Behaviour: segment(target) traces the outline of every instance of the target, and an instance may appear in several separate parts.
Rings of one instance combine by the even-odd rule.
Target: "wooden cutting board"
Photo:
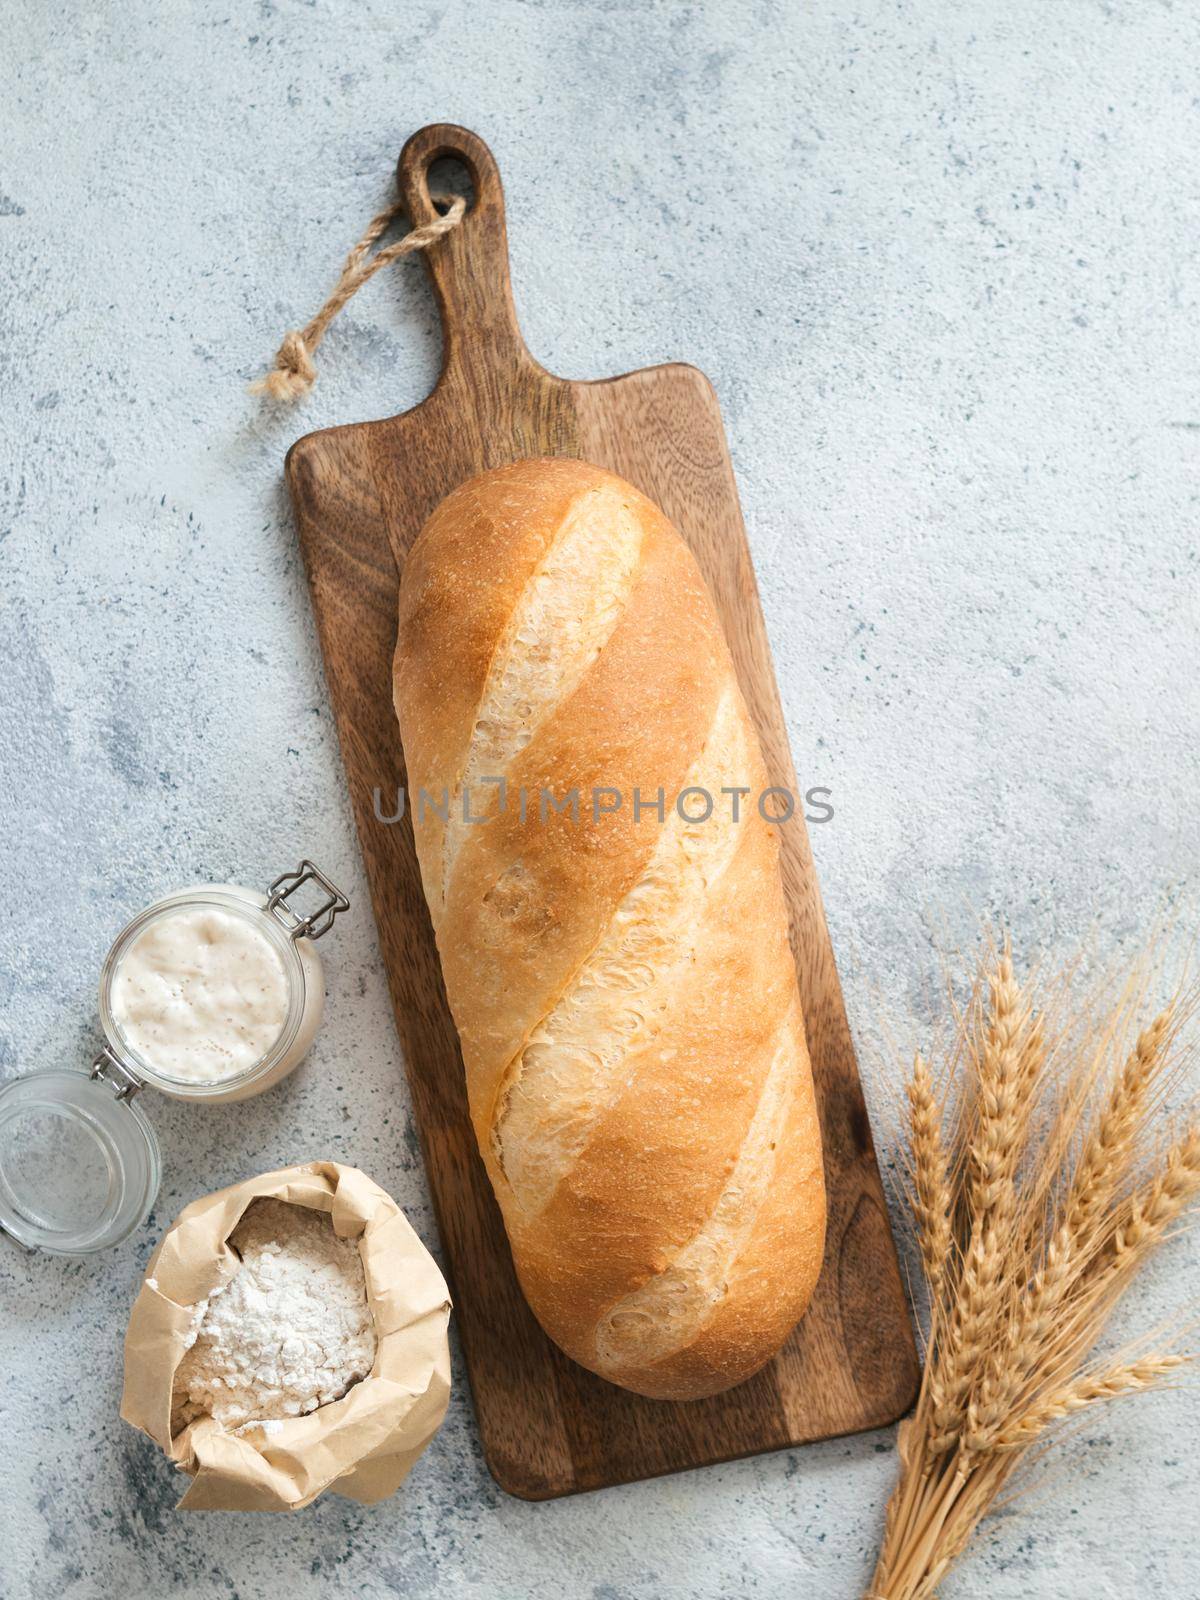
[[[822,1119],[829,1202],[827,1257],[812,1307],[778,1358],[752,1380],[717,1398],[686,1404],[647,1401],[610,1385],[569,1361],[545,1338],[519,1292],[500,1217],[473,1143],[459,1052],[419,879],[409,819],[388,825],[387,818],[406,776],[390,697],[399,567],[426,518],[443,497],[469,476],[520,457],[569,454],[617,471],[663,507],[692,548],[715,597],[774,784],[797,788],[718,403],[708,380],[690,365],[672,364],[597,382],[566,381],[545,371],[523,345],[511,296],[502,188],[494,158],[480,139],[461,128],[438,124],[410,138],[398,163],[401,193],[416,223],[434,216],[426,176],[432,161],[456,156],[468,169],[475,196],[463,224],[424,254],[443,317],[444,363],[436,389],[422,404],[400,416],[311,433],[292,446],[285,467],[307,569],[337,724],[486,1458],[502,1488],[534,1500],[634,1480],[881,1425],[901,1415],[914,1399],[918,1365],[836,969],[801,813],[780,830],[791,931]]]

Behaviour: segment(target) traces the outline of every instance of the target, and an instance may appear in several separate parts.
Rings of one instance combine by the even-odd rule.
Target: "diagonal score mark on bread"
[[[751,1231],[774,1174],[778,1146],[790,1114],[803,1054],[798,1037],[798,1012],[788,1015],[759,1102],[730,1179],[706,1223],[682,1248],[670,1266],[609,1308],[597,1327],[596,1350],[600,1370],[617,1377],[623,1368],[644,1366],[660,1361],[691,1343],[728,1289],[728,1277]]]
[[[619,620],[636,573],[642,538],[641,526],[622,497],[605,487],[579,497],[521,595],[492,657],[463,770],[451,798],[449,819],[443,831],[440,909],[444,911],[454,867],[469,825],[463,819],[463,795],[479,812],[484,804],[483,784],[504,776],[512,757],[529,744],[541,723],[566,701],[596,661]]]
[[[544,1206],[577,1161],[598,1118],[620,1094],[630,1050],[660,1029],[670,1008],[672,983],[678,964],[694,958],[694,948],[704,929],[696,910],[735,855],[740,829],[727,812],[703,821],[686,821],[673,809],[662,828],[646,870],[617,908],[603,939],[509,1067],[501,1086],[493,1122],[494,1155],[523,1211],[535,1212]],[[720,698],[710,733],[684,787],[700,786],[715,794],[747,772],[749,749],[740,697],[731,683]]]

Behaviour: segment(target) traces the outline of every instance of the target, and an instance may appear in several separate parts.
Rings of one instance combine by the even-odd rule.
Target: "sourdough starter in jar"
[[[269,1053],[283,1030],[289,1011],[289,982],[280,955],[268,937],[248,919],[210,904],[181,907],[152,921],[135,939],[117,967],[111,995],[112,1014],[124,1039],[140,1057],[181,1083],[211,1084],[245,1075]]]
[[[349,902],[307,859],[295,873],[284,875],[264,894],[231,884],[198,886],[156,902],[126,926],[112,946],[101,973],[99,1014],[108,1042],[99,1070],[113,1079],[117,1092],[129,1093],[146,1083],[178,1099],[225,1101],[263,1092],[292,1070],[306,1054],[322,1015],[324,986],[322,967],[314,945]],[[309,917],[298,915],[288,897],[311,880],[326,892],[325,902]]]

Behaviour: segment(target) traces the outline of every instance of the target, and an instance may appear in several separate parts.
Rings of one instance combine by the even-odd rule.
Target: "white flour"
[[[356,1243],[337,1238],[327,1214],[269,1198],[253,1201],[229,1241],[243,1259],[230,1281],[195,1308],[192,1337],[175,1377],[173,1420],[176,1430],[201,1415],[210,1414],[229,1431],[255,1422],[303,1414],[337,1399],[372,1370],[377,1340],[366,1298],[364,1272]]]

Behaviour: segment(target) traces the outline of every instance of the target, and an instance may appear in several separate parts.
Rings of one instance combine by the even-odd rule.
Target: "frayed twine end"
[[[286,334],[276,354],[274,367],[249,385],[249,392],[256,395],[265,394],[280,402],[294,402],[310,392],[316,380],[316,369],[304,339],[299,332],[293,330]]]

